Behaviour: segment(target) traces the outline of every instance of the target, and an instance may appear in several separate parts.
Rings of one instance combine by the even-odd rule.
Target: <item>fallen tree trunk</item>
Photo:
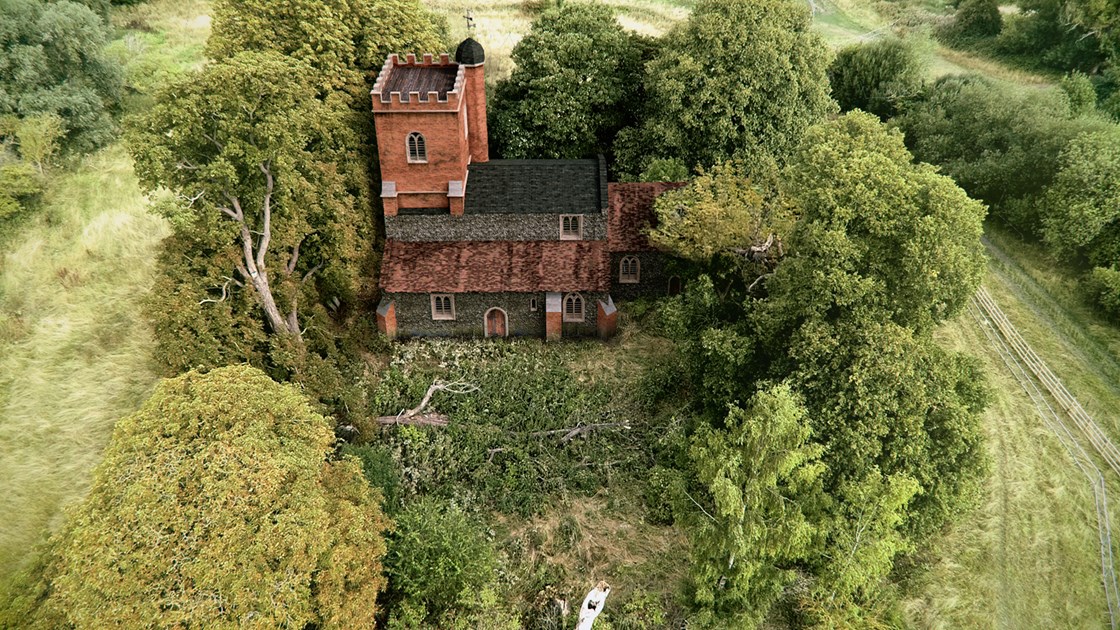
[[[385,426],[398,425],[423,426],[444,427],[448,425],[449,421],[449,417],[443,414],[437,413],[424,413],[408,416],[403,414],[396,416],[381,416],[376,419],[378,423]]]

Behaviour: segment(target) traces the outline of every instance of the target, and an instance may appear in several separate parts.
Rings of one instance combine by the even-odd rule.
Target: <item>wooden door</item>
[[[507,333],[507,324],[505,312],[498,308],[494,308],[486,313],[486,336],[491,337],[505,337]]]
[[[674,296],[680,294],[681,290],[681,279],[676,276],[671,276],[668,282],[668,290],[667,292],[669,296]]]

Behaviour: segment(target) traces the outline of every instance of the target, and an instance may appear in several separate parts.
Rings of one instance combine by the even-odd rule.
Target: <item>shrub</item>
[[[888,38],[848,47],[839,52],[829,68],[829,79],[833,97],[838,103],[842,112],[859,109],[875,114],[884,120],[894,116],[906,102],[918,95],[921,89],[925,72],[925,64],[916,46],[912,41],[895,38]]]
[[[965,0],[960,4],[951,28],[951,35],[959,39],[993,37],[999,34],[1002,26],[1002,21],[997,0]]]
[[[1110,319],[1116,322],[1120,322],[1120,270],[1109,267],[1096,267],[1088,275],[1085,282],[1085,287],[1097,304]]]
[[[484,528],[456,506],[431,498],[423,498],[407,506],[396,518],[396,528],[390,540],[386,563],[391,591],[401,600],[422,605],[430,616],[439,615],[453,608],[470,609],[478,604],[478,593],[494,582],[497,559]]]

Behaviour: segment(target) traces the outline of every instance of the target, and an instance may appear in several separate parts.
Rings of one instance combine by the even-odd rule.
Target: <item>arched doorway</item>
[[[668,289],[667,294],[672,297],[681,293],[681,279],[677,276],[670,276],[668,283]]]
[[[507,314],[503,309],[495,307],[488,310],[484,318],[485,337],[506,337],[508,333]]]

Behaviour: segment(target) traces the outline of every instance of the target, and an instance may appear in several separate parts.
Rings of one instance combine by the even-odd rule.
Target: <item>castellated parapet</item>
[[[425,54],[418,61],[414,54],[408,54],[403,61],[398,54],[393,54],[388,57],[377,78],[371,93],[373,110],[377,112],[406,111],[458,111],[463,103],[464,87],[466,83],[466,68],[452,60],[447,53],[436,56]]]

